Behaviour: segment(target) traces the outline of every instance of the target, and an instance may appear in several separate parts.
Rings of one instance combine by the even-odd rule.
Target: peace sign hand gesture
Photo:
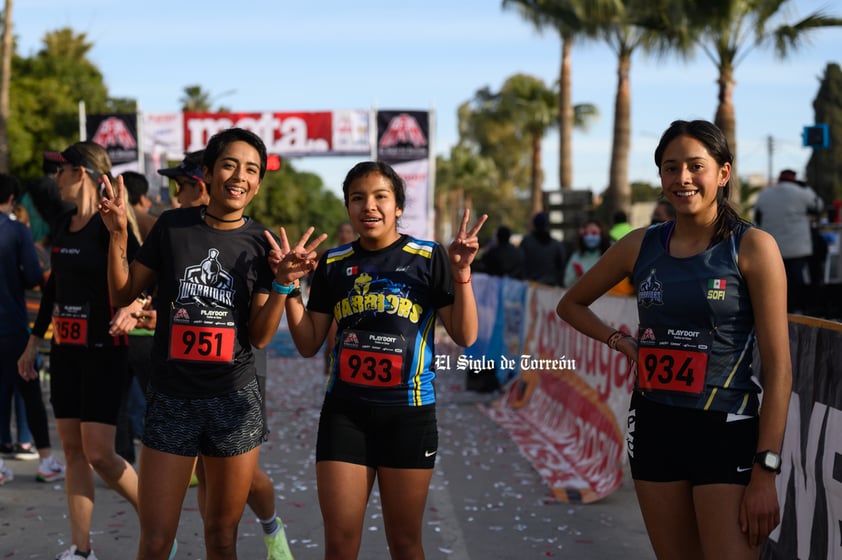
[[[275,279],[279,284],[288,285],[314,270],[317,264],[317,255],[315,250],[328,236],[324,233],[311,241],[308,240],[314,231],[314,227],[310,226],[304,233],[294,247],[290,247],[285,228],[281,227],[279,233],[281,242],[280,246],[269,231],[264,232],[270,246],[268,258],[269,265]]]
[[[478,234],[488,217],[486,214],[482,214],[474,226],[469,231],[467,228],[470,214],[470,210],[466,209],[464,213],[458,233],[448,248],[449,255],[454,277],[457,278],[457,272],[463,270],[468,270],[467,276],[470,277],[470,267],[479,249],[479,243]]]
[[[98,206],[99,212],[105,225],[110,233],[121,233],[127,231],[127,217],[123,194],[124,186],[122,175],[118,176],[116,180],[116,190],[112,185],[107,175],[102,175],[103,187],[103,195]]]

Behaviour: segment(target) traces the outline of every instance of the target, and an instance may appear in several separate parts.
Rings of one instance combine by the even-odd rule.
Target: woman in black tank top
[[[760,546],[781,520],[774,477],[778,471],[792,381],[786,308],[786,284],[782,261],[775,240],[743,221],[729,205],[732,157],[723,133],[712,122],[675,120],[663,134],[655,154],[664,196],[676,209],[675,221],[635,230],[618,241],[559,301],[557,314],[579,331],[626,355],[636,365],[637,377],[629,415],[628,448],[636,495],[657,558],[758,558]],[[622,278],[634,275],[641,326],[636,336],[616,331],[592,312],[589,306]],[[763,410],[758,414],[757,398],[751,377],[752,346],[755,334],[763,367]]]

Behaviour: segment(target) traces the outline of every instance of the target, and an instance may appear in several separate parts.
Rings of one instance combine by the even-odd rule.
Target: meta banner
[[[143,113],[144,151],[153,152],[171,160],[180,160],[185,152],[203,149],[211,135],[228,128],[237,127],[249,130],[260,136],[266,145],[268,153],[285,157],[348,155],[370,156],[369,110],[336,110],[313,112],[278,112],[274,111],[215,113],[192,112],[178,113]]]
[[[341,111],[323,111],[319,112],[289,112],[183,113],[183,133],[184,151],[188,152],[203,149],[211,136],[223,130],[234,127],[244,128],[260,136],[266,145],[268,153],[288,157],[369,154],[368,123],[367,112]]]

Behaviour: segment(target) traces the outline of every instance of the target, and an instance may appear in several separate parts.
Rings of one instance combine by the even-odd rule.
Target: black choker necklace
[[[244,219],[242,217],[235,219],[223,219],[218,217],[211,214],[205,209],[203,213],[205,217],[211,218],[216,221],[223,223],[235,223],[239,222]]]

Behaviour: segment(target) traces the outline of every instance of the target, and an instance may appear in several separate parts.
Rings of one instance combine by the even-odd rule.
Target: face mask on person
[[[598,248],[601,242],[601,234],[584,234],[582,237],[583,243],[585,247],[592,250]]]

